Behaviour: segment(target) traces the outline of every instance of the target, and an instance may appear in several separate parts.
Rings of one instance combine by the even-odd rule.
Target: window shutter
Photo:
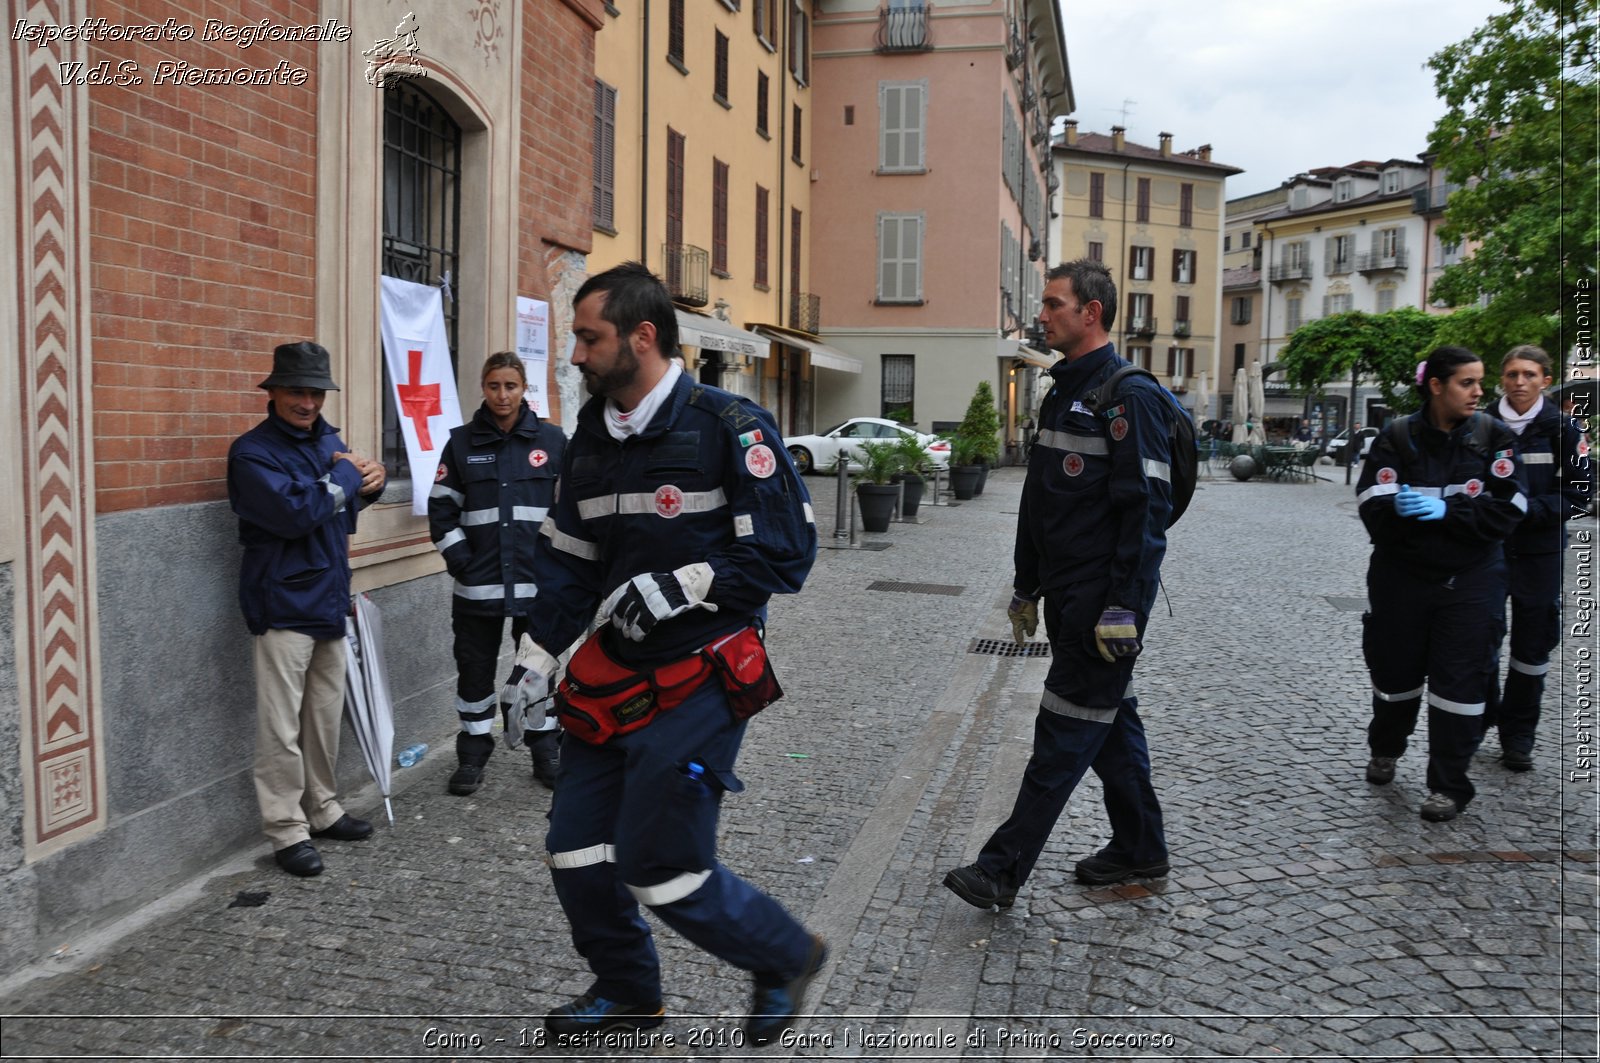
[[[898,298],[898,277],[897,264],[899,257],[899,219],[894,217],[880,217],[879,226],[879,289],[878,296],[881,301],[891,301]]]
[[[903,165],[909,168],[921,169],[925,164],[923,153],[923,131],[925,108],[925,87],[921,84],[911,84],[902,87],[902,108],[903,122],[902,153]]]
[[[615,100],[617,90],[597,79],[595,83],[595,136],[593,169],[594,179],[593,225],[608,229],[614,227]]]
[[[728,271],[727,236],[728,232],[728,191],[729,165],[721,160],[713,159],[713,208],[712,231],[712,268],[723,273]]]
[[[762,186],[756,185],[754,284],[765,286],[769,284],[769,219],[768,190]]]
[[[1405,230],[1402,228],[1393,229],[1395,235],[1394,244],[1396,255],[1404,251],[1405,245]]]
[[[1329,237],[1324,241],[1325,251],[1325,273],[1330,275],[1334,273],[1336,259],[1335,250],[1337,238]]]
[[[669,0],[669,29],[668,56],[682,62],[684,54],[684,39],[685,35],[684,16],[684,0]]]

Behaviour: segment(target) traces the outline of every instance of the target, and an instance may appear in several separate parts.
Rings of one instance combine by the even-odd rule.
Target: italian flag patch
[[[761,430],[756,430],[751,432],[743,434],[739,436],[739,441],[741,445],[748,447],[760,442],[764,439]]]

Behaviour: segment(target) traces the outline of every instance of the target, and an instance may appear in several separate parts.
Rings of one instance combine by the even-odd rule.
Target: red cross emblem
[[[746,451],[745,463],[750,473],[759,478],[769,478],[776,470],[777,464],[775,456],[770,448],[763,444],[759,444]]]
[[[423,350],[413,349],[408,351],[409,373],[409,383],[396,385],[403,416],[412,421],[420,447],[425,451],[433,450],[428,425],[428,417],[444,413],[440,399],[440,387],[439,383],[421,384]]]
[[[1392,485],[1398,480],[1396,470],[1391,467],[1383,467],[1377,472],[1376,479],[1377,483],[1384,485]]]
[[[1120,442],[1126,436],[1128,429],[1128,424],[1125,418],[1119,417],[1111,422],[1109,429],[1111,435],[1113,439]]]
[[[1076,453],[1068,453],[1063,460],[1063,470],[1068,477],[1076,477],[1083,472],[1085,465],[1083,457]]]
[[[665,485],[657,489],[654,495],[654,503],[656,511],[661,517],[669,519],[674,518],[682,512],[684,501],[683,493],[674,485]]]
[[[447,472],[447,468],[445,464],[441,463],[438,467],[435,478],[436,482],[441,482],[446,478]]]
[[[1494,476],[1498,478],[1507,478],[1511,476],[1514,470],[1514,462],[1508,458],[1499,458],[1491,465],[1491,470]]]
[[[548,462],[548,454],[542,450],[535,450],[530,453],[528,461],[533,468],[540,468]]]
[[[1484,486],[1483,482],[1478,479],[1474,478],[1467,481],[1464,486],[1465,493],[1470,497],[1474,498],[1482,493]]]

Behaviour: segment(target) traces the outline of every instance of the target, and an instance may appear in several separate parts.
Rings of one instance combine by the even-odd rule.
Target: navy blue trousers
[[[1502,750],[1531,753],[1535,742],[1541,700],[1549,667],[1550,654],[1560,639],[1561,553],[1518,554],[1508,559],[1510,606],[1509,662],[1502,696],[1498,683],[1498,668],[1491,677],[1484,727],[1499,727]]]
[[[722,794],[744,790],[733,770],[746,725],[733,719],[721,686],[713,679],[641,730],[596,746],[569,737],[564,743],[547,838],[555,890],[571,925],[573,944],[596,976],[591,991],[616,1002],[652,1003],[661,999],[660,967],[649,927],[638,908],[642,904],[693,944],[766,982],[786,981],[802,972],[809,952],[811,936],[780,904],[718,863],[714,849]],[[691,761],[704,766],[699,778],[685,769]]]
[[[992,876],[1020,887],[1030,874],[1071,795],[1086,771],[1092,769],[1100,780],[1112,837],[1104,852],[1117,862],[1144,866],[1166,861],[1167,853],[1161,809],[1153,787],[1147,741],[1134,697],[1127,696],[1134,658],[1106,662],[1094,648],[1093,629],[1104,603],[1106,581],[1074,585],[1046,595],[1045,622],[1052,649],[1052,662],[1035,725],[1033,749],[1011,814],[985,844],[976,863]]]

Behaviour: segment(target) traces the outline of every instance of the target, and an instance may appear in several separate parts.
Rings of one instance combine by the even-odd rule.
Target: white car
[[[928,455],[930,464],[939,468],[948,468],[950,452],[950,441],[937,436],[919,432],[883,418],[859,417],[850,419],[819,434],[790,437],[786,442],[788,452],[800,473],[832,471],[840,454],[845,454],[851,471],[858,471],[856,444],[868,441],[892,443],[907,435],[919,440]]]

